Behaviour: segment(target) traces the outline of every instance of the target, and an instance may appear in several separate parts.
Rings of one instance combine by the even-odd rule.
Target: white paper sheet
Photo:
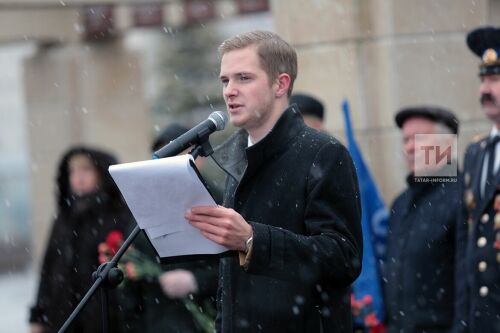
[[[109,172],[118,186],[127,204],[141,229],[145,230],[153,245],[161,257],[201,254],[213,254],[227,251],[227,249],[203,237],[198,229],[194,228],[185,220],[184,215],[186,211],[195,206],[216,206],[215,202],[194,169],[190,162],[192,156],[187,154],[181,156],[114,165],[109,168]]]

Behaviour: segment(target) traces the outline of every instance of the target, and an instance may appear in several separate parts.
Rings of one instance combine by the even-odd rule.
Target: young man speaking
[[[216,327],[218,332],[284,332],[352,332],[349,294],[349,286],[360,273],[362,252],[361,217],[357,179],[349,153],[336,139],[307,127],[295,106],[289,106],[289,99],[297,73],[297,57],[294,49],[273,32],[255,31],[233,37],[223,42],[219,49],[221,56],[220,78],[223,88],[223,94],[232,125],[241,128],[229,140],[216,150],[214,157],[228,174],[223,207],[193,207],[186,215],[186,219],[209,239],[235,251],[235,255],[221,259]]]

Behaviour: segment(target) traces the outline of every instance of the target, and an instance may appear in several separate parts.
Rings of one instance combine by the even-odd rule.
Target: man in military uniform
[[[470,145],[467,149],[464,160],[464,209],[458,223],[457,247],[459,251],[458,258],[463,258],[457,267],[456,327],[457,331],[466,332],[500,332],[500,171],[500,147],[497,143],[500,139],[500,61],[498,57],[500,53],[500,28],[486,27],[473,30],[467,37],[467,46],[482,59],[479,68],[480,86],[479,90],[482,109],[493,125],[490,135]]]

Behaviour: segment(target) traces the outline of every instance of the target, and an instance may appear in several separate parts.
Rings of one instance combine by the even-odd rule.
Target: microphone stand
[[[58,333],[64,333],[87,304],[98,289],[102,286],[100,290],[101,300],[102,328],[102,333],[109,333],[109,300],[108,291],[117,287],[124,280],[124,275],[120,268],[116,267],[119,261],[125,253],[140,232],[140,228],[137,224],[133,230],[110,261],[102,264],[99,267],[92,275],[94,282],[87,292],[59,330]],[[200,156],[207,157],[213,153],[213,149],[208,139],[210,133],[199,136],[198,141],[190,152],[194,159]]]

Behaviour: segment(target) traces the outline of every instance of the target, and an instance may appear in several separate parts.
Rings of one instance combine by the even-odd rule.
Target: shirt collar
[[[490,133],[490,138],[492,138],[498,135],[500,135],[500,130],[496,127],[498,126],[494,125]]]

